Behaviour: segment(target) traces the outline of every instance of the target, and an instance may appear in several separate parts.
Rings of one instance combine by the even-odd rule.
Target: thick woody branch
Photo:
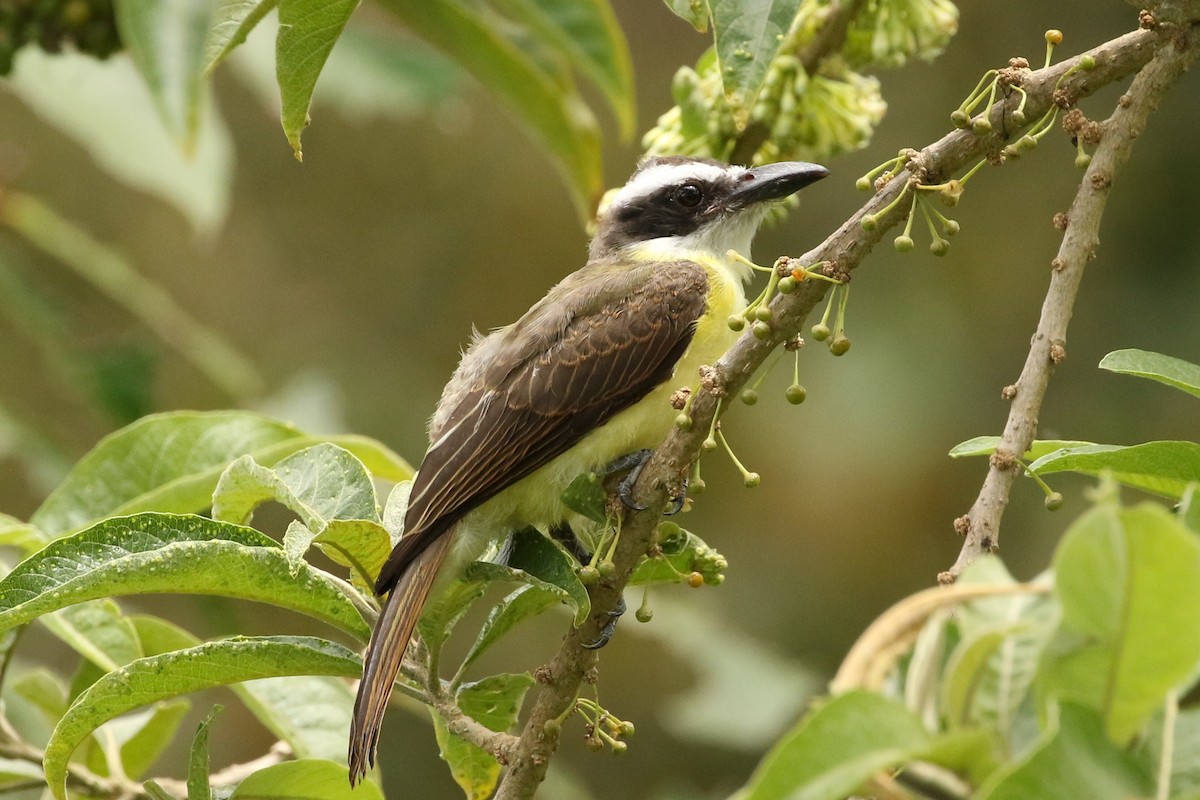
[[[563,715],[578,695],[582,683],[593,678],[598,653],[582,646],[597,639],[600,630],[618,604],[633,567],[651,546],[657,525],[671,493],[677,489],[697,456],[720,398],[734,395],[774,349],[799,332],[806,317],[825,295],[827,283],[807,280],[795,294],[777,296],[770,305],[773,313],[772,337],[761,341],[748,332],[707,372],[690,408],[693,424],[688,430],[675,429],[646,465],[635,488],[635,498],[647,510],[627,513],[613,560],[615,572],[592,587],[592,614],[582,627],[569,630],[554,658],[535,673],[540,685],[518,743],[509,753],[508,770],[496,796],[497,800],[524,800],[533,796],[544,777],[550,759],[557,745],[558,727],[545,724]],[[1009,96],[988,110],[994,133],[983,137],[958,129],[915,154],[908,168],[886,185],[822,244],[795,260],[805,266],[829,261],[834,273],[848,277],[890,227],[903,220],[907,209],[898,209],[883,215],[870,233],[861,227],[862,217],[884,210],[909,181],[938,182],[989,154],[997,154],[1006,140],[1021,131],[1009,119],[1017,98]],[[1057,84],[1060,98],[1073,101],[1136,72],[1148,63],[1162,40],[1154,31],[1137,30],[1090,50],[1097,65],[1091,71],[1074,73],[1059,82],[1080,57],[1025,75],[1022,86],[1029,95],[1025,109],[1028,120],[1036,119],[1054,103]]]

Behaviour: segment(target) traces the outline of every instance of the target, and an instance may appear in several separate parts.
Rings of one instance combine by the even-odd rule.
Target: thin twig
[[[557,727],[545,724],[564,713],[597,663],[597,652],[582,646],[595,640],[621,598],[622,591],[638,559],[647,552],[673,486],[678,488],[699,452],[720,398],[734,395],[776,347],[799,333],[805,318],[821,300],[829,284],[806,280],[798,292],[778,296],[771,302],[773,335],[765,342],[746,332],[714,366],[705,370],[704,391],[696,392],[691,409],[694,424],[686,431],[676,428],[648,461],[636,485],[633,498],[647,510],[627,512],[622,528],[622,536],[613,558],[614,572],[591,587],[592,613],[582,626],[570,629],[553,659],[534,673],[540,685],[519,740],[509,755],[509,768],[496,794],[496,800],[529,800],[543,779],[557,743]],[[836,273],[848,276],[890,227],[903,218],[904,210],[882,216],[873,231],[862,230],[861,218],[884,209],[916,174],[925,181],[952,174],[1003,145],[1005,126],[1000,124],[1018,101],[1015,95],[996,104],[988,113],[995,123],[991,135],[981,137],[958,129],[918,153],[913,165],[895,178],[822,244],[796,260],[806,266],[828,260]],[[1153,31],[1139,29],[1090,50],[1097,67],[1087,72],[1077,72],[1061,81],[1062,97],[1079,98],[1141,69],[1151,58],[1159,39]],[[1078,57],[1024,76],[1027,119],[1037,119],[1052,104],[1055,86],[1067,71],[1079,63]]]
[[[1005,394],[1012,402],[1001,440],[990,460],[988,473],[972,508],[954,526],[966,536],[956,563],[937,577],[942,584],[954,581],[976,558],[999,548],[999,525],[1019,469],[1017,460],[1027,451],[1036,436],[1038,416],[1054,367],[1065,359],[1067,329],[1087,262],[1095,257],[1101,220],[1115,176],[1128,160],[1134,142],[1145,130],[1146,122],[1162,96],[1195,59],[1198,52],[1194,32],[1177,30],[1178,36],[1166,37],[1166,42],[1121,97],[1111,117],[1102,124],[1102,137],[1065,219],[1066,230],[1052,268],[1051,277],[1037,329],[1019,379]]]

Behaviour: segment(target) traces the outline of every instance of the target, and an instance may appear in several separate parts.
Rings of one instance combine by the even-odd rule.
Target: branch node
[[[963,515],[954,520],[953,525],[956,532],[961,536],[965,536],[971,531],[971,521],[968,515]]]
[[[1060,340],[1052,343],[1049,352],[1049,359],[1055,366],[1060,365],[1066,360],[1066,355],[1065,342]]]
[[[1003,387],[1001,394],[1002,399],[1009,401],[1013,400],[1017,395],[1018,389],[1016,384],[1011,384]]]
[[[998,447],[992,454],[989,459],[990,466],[996,470],[1005,471],[1012,469],[1017,465],[1018,459],[1012,452]]]

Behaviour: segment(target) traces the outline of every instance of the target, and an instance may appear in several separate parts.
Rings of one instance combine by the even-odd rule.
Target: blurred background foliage
[[[240,406],[265,410],[314,431],[354,431],[377,437],[416,462],[425,448],[424,424],[471,331],[509,323],[585,257],[586,238],[572,191],[539,145],[479,83],[397,26],[393,16],[370,3],[355,12],[317,87],[301,165],[279,134],[270,33],[261,29],[216,73],[211,109],[193,161],[182,160],[166,134],[145,124],[154,107],[123,57],[89,65],[89,83],[30,49],[0,89],[0,193],[38,200],[16,205],[66,251],[54,251],[5,225],[0,238],[0,510],[25,519],[70,465],[102,435],[151,410]],[[931,584],[959,550],[951,523],[973,500],[986,465],[946,458],[949,447],[972,436],[999,432],[1007,406],[999,395],[1024,360],[1059,237],[1050,218],[1069,203],[1079,178],[1066,136],[1054,134],[1036,152],[1002,170],[986,170],[955,211],[963,228],[947,258],[880,248],[856,277],[848,324],[853,350],[836,361],[820,346],[801,351],[801,377],[810,397],[799,409],[785,403],[786,368],[768,378],[757,406],[736,408],[723,423],[743,458],[764,480],[750,492],[718,458],[705,465],[709,488],[686,523],[730,559],[727,582],[718,589],[658,591],[652,625],[627,623],[603,655],[602,700],[638,726],[638,737],[619,766],[568,738],[545,795],[586,798],[574,777],[603,797],[684,798],[722,796],[743,783],[759,754],[825,682],[860,630],[894,599]],[[1099,254],[1084,282],[1067,351],[1042,413],[1040,436],[1123,443],[1197,436],[1184,396],[1095,369],[1103,353],[1132,346],[1200,362],[1200,231],[1196,221],[1195,109],[1200,78],[1192,74],[1166,99],[1112,195]],[[1064,53],[1084,49],[1135,27],[1133,8],[1116,0],[985,0],[962,6],[958,33],[938,60],[878,73],[887,109],[869,147],[828,162],[835,177],[807,192],[801,209],[757,239],[758,261],[808,250],[862,203],[852,181],[903,146],[922,146],[950,130],[949,116],[983,71],[1019,54],[1038,62],[1046,27],[1065,31]],[[669,108],[678,67],[695,64],[710,42],[655,1],[615,0],[636,77],[636,125],[605,111],[604,89],[585,82],[580,91],[601,114],[597,185],[620,185],[642,150],[636,137]],[[1062,475],[1051,483],[1068,497],[1062,517],[1046,512],[1037,486],[1023,480],[1006,515],[1003,556],[1018,579],[1041,571],[1088,480]],[[385,738],[387,787],[398,796],[461,797],[437,758],[426,715],[392,715]],[[170,598],[174,613],[200,635],[256,631],[255,609],[208,598]],[[528,652],[550,652],[566,619],[550,614],[512,636],[492,657],[499,668],[526,669]],[[265,731],[214,743],[214,765],[270,743]],[[83,137],[54,108],[90,108],[97,124]],[[1106,117],[1121,90],[1115,87],[1082,104],[1092,116]]]

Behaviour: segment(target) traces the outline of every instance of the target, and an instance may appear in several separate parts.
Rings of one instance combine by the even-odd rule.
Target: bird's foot
[[[652,454],[650,449],[642,449],[622,456],[612,461],[602,470],[602,474],[606,476],[628,471],[618,484],[617,493],[620,500],[627,508],[636,511],[645,510],[646,507],[635,502],[632,497],[632,490],[641,471]]]
[[[683,508],[687,498],[688,481],[684,479],[680,494],[671,498],[671,507],[665,512],[665,516],[672,516],[678,514]]]
[[[617,607],[608,613],[608,618],[600,630],[598,638],[593,642],[580,644],[583,648],[591,650],[596,650],[601,648],[609,642],[615,630],[620,617],[626,612],[627,608],[624,598],[619,598]]]

